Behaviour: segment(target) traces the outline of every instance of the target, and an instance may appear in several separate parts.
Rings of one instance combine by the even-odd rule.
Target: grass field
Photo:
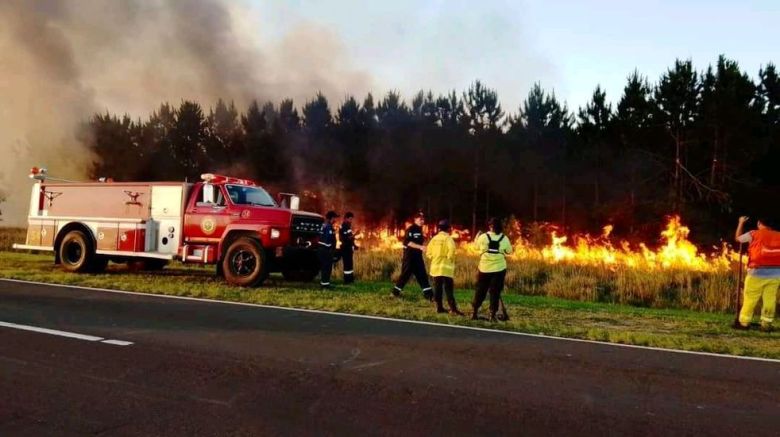
[[[332,291],[322,292],[314,284],[288,283],[273,275],[262,288],[243,289],[227,285],[214,275],[214,268],[173,265],[158,273],[130,272],[125,266],[112,264],[103,274],[70,274],[53,267],[51,254],[39,254],[0,252],[0,277],[152,293],[165,294],[313,309],[486,327],[532,333],[637,345],[753,356],[780,358],[780,334],[764,334],[756,331],[738,332],[728,328],[734,316],[728,313],[695,311],[684,309],[640,307],[623,304],[564,299],[540,295],[521,295],[516,288],[510,287],[504,296],[512,319],[505,323],[473,322],[465,318],[436,314],[429,303],[421,298],[419,288],[410,283],[401,300],[389,297],[390,283],[386,281],[363,281],[351,287],[341,286]],[[375,269],[383,266],[382,275],[392,275],[389,255],[386,262],[358,260],[358,266]],[[468,288],[458,288],[456,297],[461,308],[467,310],[473,292]]]
[[[544,296],[591,302],[615,303],[654,308],[681,308],[713,312],[734,311],[735,305],[736,273],[727,270],[710,272],[682,269],[655,270],[617,266],[580,265],[566,262],[552,263],[539,259],[509,260],[506,281],[507,288],[513,292],[525,295]],[[400,271],[400,251],[386,251],[382,252],[357,252],[356,273],[366,281],[390,282]],[[464,288],[473,289],[475,285],[478,257],[461,254],[456,261],[455,284]]]

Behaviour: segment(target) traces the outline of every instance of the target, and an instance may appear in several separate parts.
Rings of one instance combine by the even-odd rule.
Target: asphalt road
[[[185,300],[0,281],[0,435],[407,435],[778,435],[780,431],[780,363],[676,353],[336,315]],[[73,338],[31,331],[32,327],[59,330],[91,337]]]

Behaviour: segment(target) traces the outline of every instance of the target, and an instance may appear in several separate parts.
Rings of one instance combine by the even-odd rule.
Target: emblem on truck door
[[[125,190],[124,189],[124,193],[125,193],[129,196],[130,200],[129,200],[124,203],[127,205],[135,205],[139,206],[143,205],[138,201],[138,198],[144,193]]]
[[[204,234],[209,235],[210,235],[214,232],[216,228],[216,224],[214,218],[210,216],[208,216],[203,218],[202,222],[200,227]]]

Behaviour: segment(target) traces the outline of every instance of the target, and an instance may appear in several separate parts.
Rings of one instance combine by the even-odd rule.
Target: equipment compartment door
[[[152,252],[174,254],[178,253],[182,232],[181,226],[182,222],[183,198],[183,185],[153,185],[151,211],[152,221],[148,226],[146,232],[146,250]]]

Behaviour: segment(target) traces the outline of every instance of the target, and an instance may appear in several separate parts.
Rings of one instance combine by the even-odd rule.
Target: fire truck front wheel
[[[267,276],[267,268],[265,258],[265,254],[259,242],[255,239],[247,237],[242,237],[232,242],[226,251],[222,261],[222,271],[226,281],[232,284],[240,286],[249,287],[260,285]]]
[[[92,242],[81,230],[72,230],[65,235],[62,240],[59,247],[59,256],[62,267],[67,271],[80,273],[92,271],[95,264],[99,263],[94,250]]]

